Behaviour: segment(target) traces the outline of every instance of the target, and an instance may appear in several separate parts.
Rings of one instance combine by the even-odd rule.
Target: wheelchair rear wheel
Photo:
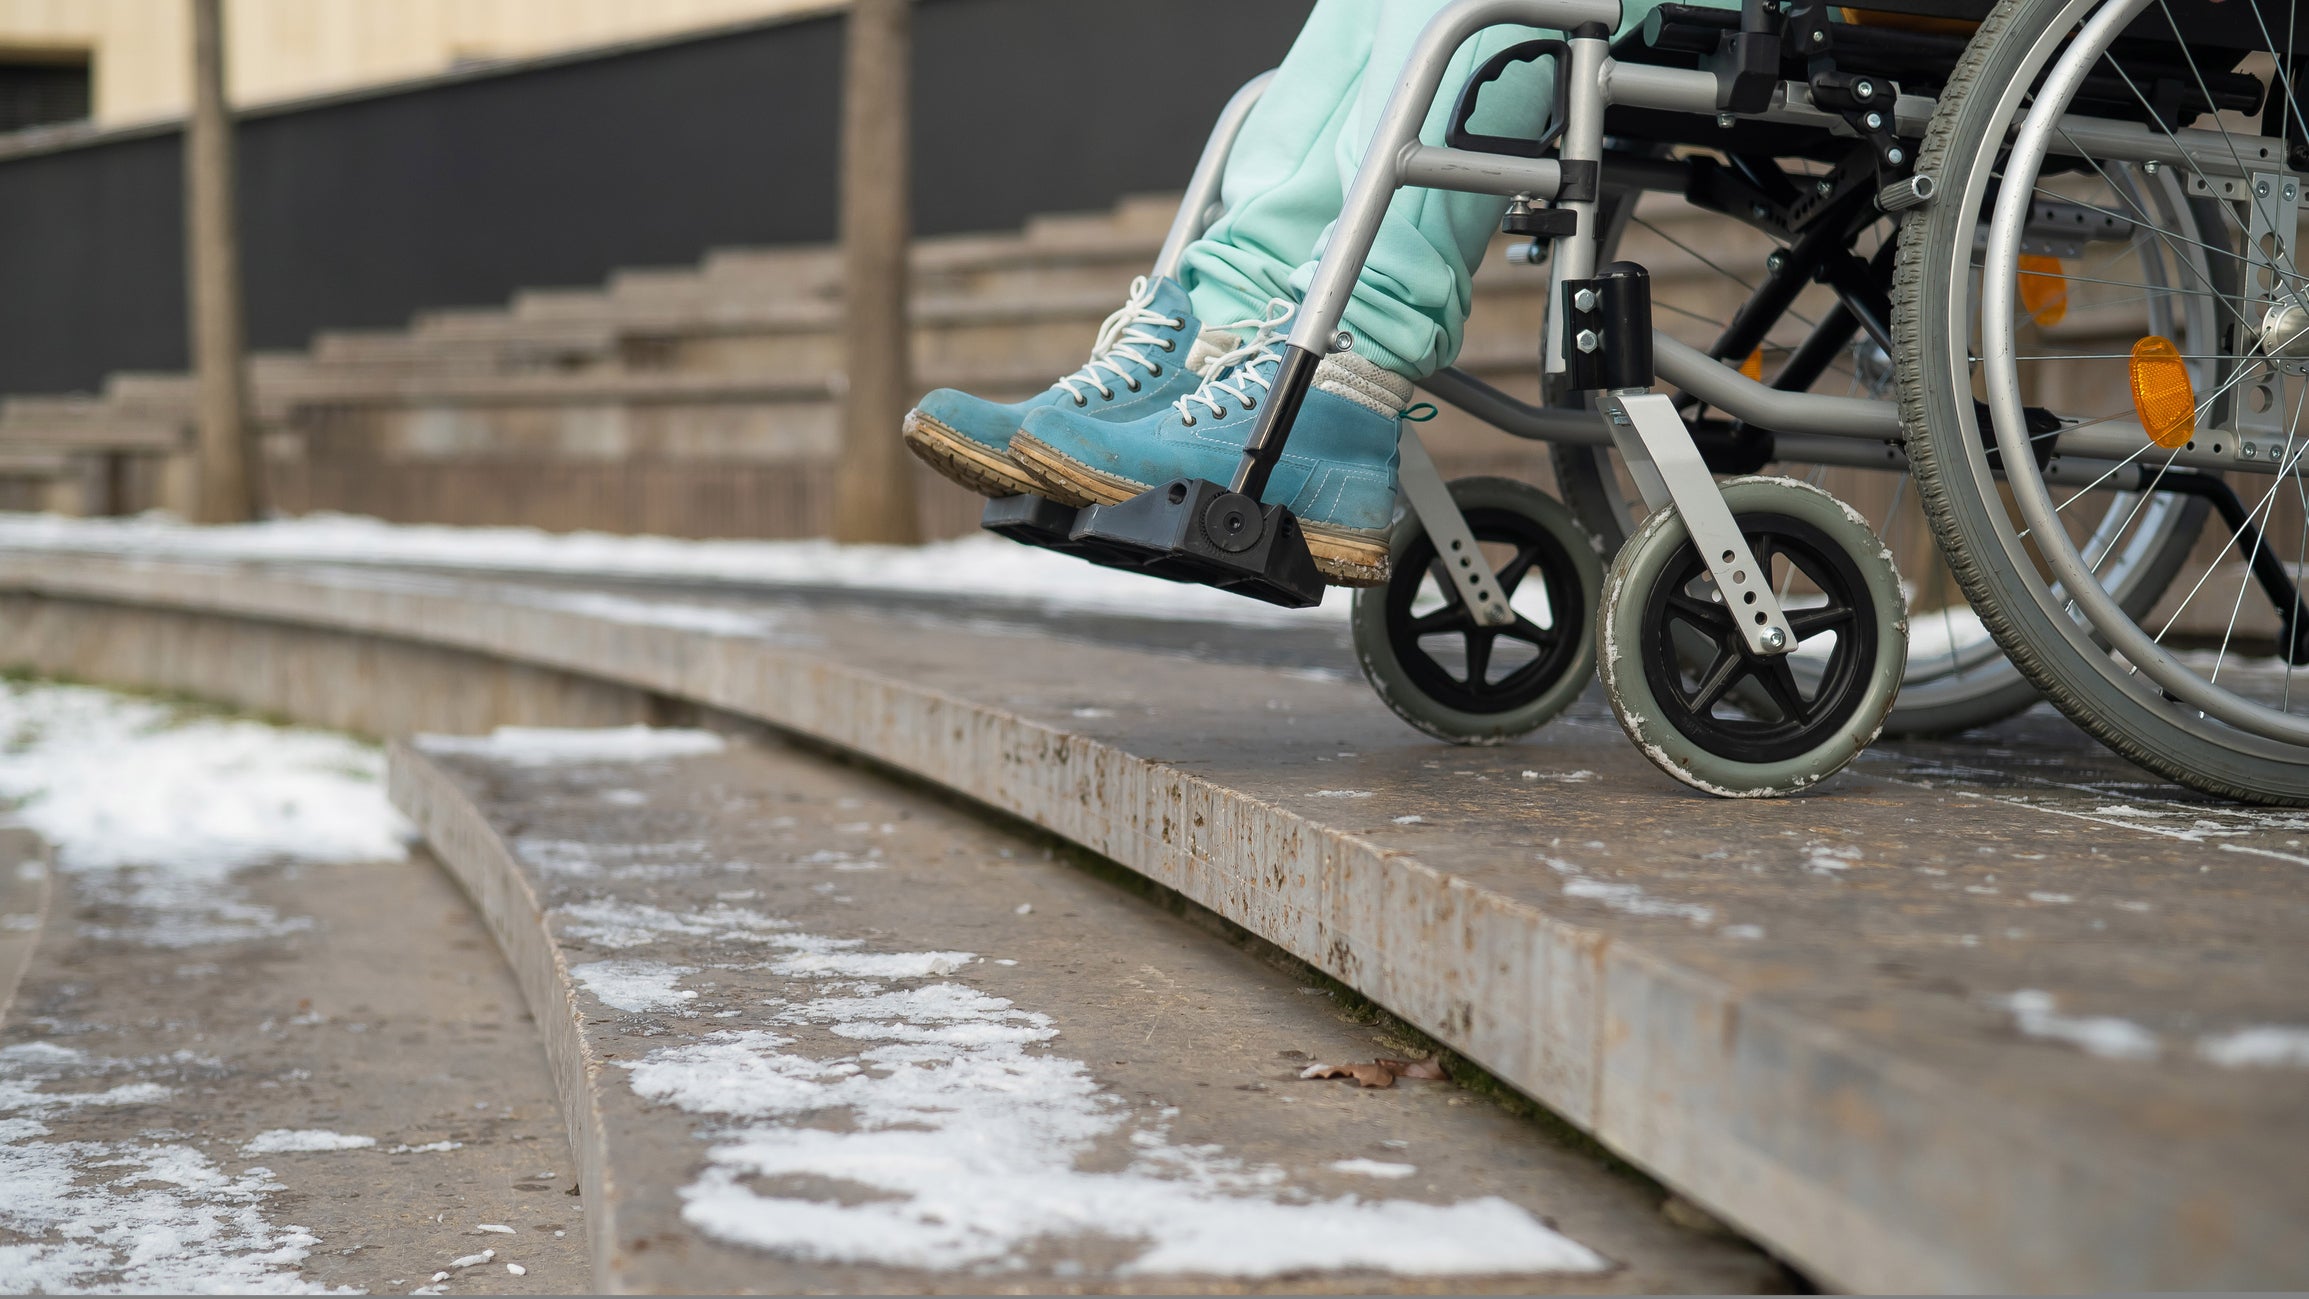
[[[2309,295],[2296,245],[2304,142],[2309,136],[2298,86],[2309,35],[2278,0],[2005,0],[1988,19],[1948,84],[1919,159],[1941,188],[1904,239],[1895,294],[1901,397],[1920,494],[1973,606],[2019,670],[2085,729],[2149,770],[2215,794],[2270,803],[2309,805],[2309,679],[2297,601],[2270,598],[2309,562],[2309,495],[2301,484],[2301,415],[2309,386],[2292,334],[2269,324]],[[2170,510],[2181,486],[2202,500],[2241,487],[2244,521],[2272,553],[2256,573],[2227,525],[2209,529],[2152,608],[2123,598],[2109,572],[2141,532],[2130,512],[2113,528],[2095,525],[2112,483],[2140,482],[2129,511]],[[2082,212],[2095,223],[2145,232],[2117,257],[2062,274],[2084,328],[2053,329],[2028,305],[2044,274],[2028,253],[2042,211]],[[2084,435],[2123,436],[2131,449],[2109,451],[2100,479],[2080,487],[2060,474]],[[2091,118],[2138,124],[2161,160],[2078,123]],[[2050,436],[2065,452],[2049,466],[2027,452]],[[2211,163],[2184,160],[2183,134],[2210,147]]]

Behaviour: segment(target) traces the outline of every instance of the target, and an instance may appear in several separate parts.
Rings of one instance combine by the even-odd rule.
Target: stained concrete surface
[[[1779,803],[1718,803],[1672,785],[1636,757],[1593,697],[1529,740],[1491,751],[1454,750],[1420,738],[1383,711],[1315,631],[1288,667],[1235,655],[1129,648],[1055,618],[960,618],[910,609],[695,594],[657,600],[623,586],[605,603],[565,585],[46,559],[0,563],[11,588],[116,605],[161,605],[411,638],[699,700],[848,747],[1052,829],[1172,886],[1347,981],[1463,1050],[1702,1203],[1845,1287],[2036,1289],[2300,1286],[2309,1275],[2309,1190],[2288,1158],[2309,1131],[2299,1040],[2309,1026],[2305,817],[2231,807],[2147,779],[2044,710],[1950,743],[1881,745],[1825,790]],[[221,660],[210,675],[261,693]]]
[[[1750,1246],[1671,1224],[1659,1190],[1579,1144],[1448,1082],[1407,1082],[1384,1091],[1298,1077],[1310,1062],[1359,1062],[1412,1049],[1311,977],[1051,857],[1048,848],[877,776],[784,748],[757,733],[722,752],[652,761],[530,762],[465,746],[395,749],[393,788],[406,810],[433,829],[462,876],[517,871],[523,890],[481,886],[481,896],[534,897],[544,912],[506,918],[550,930],[560,966],[577,977],[548,1000],[579,1020],[578,1042],[597,1102],[604,1194],[587,1206],[616,1224],[601,1246],[603,1287],[618,1290],[871,1292],[1061,1290],[1749,1291],[1786,1285],[1790,1276]],[[762,1192],[864,1219],[812,1246],[763,1251],[683,1216],[713,1147],[743,1123],[638,1095],[635,1068],[732,1035],[773,1031],[791,1040],[767,1055],[857,1061],[871,1044],[796,1025],[790,1010],[815,998],[963,988],[1050,1018],[1057,1034],[1033,1050],[1080,1061],[1120,1121],[1073,1157],[1074,1174],[1051,1174],[1082,1194],[1106,1194],[1136,1153],[1198,1151],[1284,1185],[1239,1203],[1404,1199],[1437,1205],[1500,1196],[1610,1260],[1603,1273],[1420,1276],[1297,1268],[1271,1278],[1127,1270],[1148,1242],[1096,1217],[987,1247],[977,1260],[936,1268],[900,1264],[939,1207],[898,1202],[892,1221],[864,1217],[904,1198],[877,1184],[870,1150],[854,1175],[751,1179]],[[873,961],[898,953],[942,952],[964,963],[939,973],[877,978],[779,969],[786,953],[830,944]],[[677,971],[655,1006],[605,1004],[592,981],[606,967],[646,979]],[[863,1120],[839,1105],[792,1120],[795,1128],[841,1130]],[[853,1231],[889,1236],[846,1261],[837,1256]],[[458,827],[460,802],[491,827],[493,844]],[[868,1072],[953,1067],[936,1061],[891,1065],[864,1054]],[[1396,1178],[1335,1169],[1352,1160],[1373,1161]],[[763,1070],[749,1087],[775,1096],[776,1070]],[[1033,1164],[1026,1149],[989,1156]]]
[[[44,1125],[45,1133],[8,1132],[17,1156],[37,1161],[57,1147],[82,1195],[73,1232],[0,1233],[0,1248],[28,1247],[35,1277],[105,1226],[149,1222],[144,1240],[103,1242],[70,1271],[76,1288],[150,1287],[149,1273],[133,1270],[137,1249],[170,1251],[165,1229],[187,1233],[182,1248],[202,1255],[202,1221],[226,1220],[218,1254],[261,1254],[301,1233],[315,1238],[304,1261],[267,1268],[277,1282],[404,1294],[451,1268],[445,1292],[572,1293],[588,1289],[583,1214],[570,1152],[534,1028],[496,947],[457,886],[421,850],[407,861],[252,869],[235,877],[244,905],[274,912],[276,933],[172,946],[137,937],[155,918],[61,870],[27,972],[0,1029],[0,1092],[19,1087],[2,1117]],[[273,1129],[373,1137],[375,1146],[325,1151],[248,1152],[242,1146]],[[214,1281],[164,1262],[170,1288]],[[493,1249],[490,1262],[452,1270],[453,1261]],[[251,1207],[256,1225],[229,1216]],[[249,928],[246,911],[224,926]]]

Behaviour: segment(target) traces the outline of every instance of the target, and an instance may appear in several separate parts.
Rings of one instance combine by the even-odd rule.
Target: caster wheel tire
[[[1876,738],[1899,690],[1906,660],[1906,618],[1898,574],[1880,539],[1854,510],[1817,488],[1789,479],[1756,477],[1727,480],[1722,491],[1772,590],[1779,592],[1798,647],[1788,655],[1755,655],[1747,649],[1678,513],[1658,510],[1632,535],[1611,566],[1599,612],[1602,683],[1623,729],[1656,766],[1689,786],[1724,797],[1775,797],[1807,790],[1843,768]]]
[[[1565,505],[1532,486],[1505,478],[1479,477],[1454,480],[1449,489],[1475,537],[1495,565],[1497,581],[1518,616],[1514,625],[1478,628],[1416,516],[1406,511],[1391,535],[1392,575],[1386,586],[1357,590],[1351,609],[1352,637],[1363,671],[1383,702],[1410,725],[1435,738],[1462,744],[1498,744],[1537,729],[1577,698],[1592,678],[1595,660],[1595,608],[1603,586],[1600,547]]]

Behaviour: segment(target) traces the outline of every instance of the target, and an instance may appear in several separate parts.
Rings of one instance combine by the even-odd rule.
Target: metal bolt
[[[1728,112],[1719,112],[1715,120],[1720,129],[1731,129],[1737,121],[1735,114]]]
[[[1905,156],[1903,150],[1896,145],[1887,150],[1886,155],[1888,163],[1897,166],[1904,162]]]
[[[2266,181],[2256,182],[2255,191],[2256,195],[2260,197],[2266,197],[2271,193],[2269,184]]]
[[[2240,447],[2240,453],[2243,458],[2248,459],[2254,458],[2256,451],[2255,444],[2248,442],[2244,442]]]
[[[1875,89],[1872,82],[1866,79],[1862,79],[1854,83],[1853,92],[1857,98],[1864,100],[1873,98]]]
[[[1779,627],[1768,627],[1761,633],[1760,640],[1761,644],[1768,650],[1777,651],[1784,647],[1787,639],[1785,634]]]
[[[1597,307],[1598,297],[1592,289],[1582,288],[1575,292],[1573,299],[1573,304],[1576,310],[1583,312],[1592,311]]]
[[[1332,352],[1337,353],[1344,353],[1352,351],[1356,340],[1350,330],[1340,329],[1335,334],[1332,340]]]
[[[1766,261],[1767,268],[1774,273],[1781,271],[1787,263],[1787,257],[1784,250],[1775,250],[1767,256]]]
[[[1874,111],[1867,113],[1863,120],[1867,128],[1872,131],[1882,129],[1884,122],[1882,114]]]
[[[2158,161],[2153,159],[2142,162],[2142,167],[2143,171],[2148,174],[2156,174],[2159,170],[2159,165]]]
[[[1815,183],[1815,191],[1816,195],[1824,197],[1831,193],[1833,188],[1832,181],[1822,178]]]
[[[1810,37],[1811,43],[1816,45],[1825,43],[1827,38],[1827,34],[1824,29],[1814,29]]]
[[[1592,353],[1598,350],[1602,343],[1601,334],[1591,329],[1582,329],[1575,337],[1575,344],[1581,353]]]

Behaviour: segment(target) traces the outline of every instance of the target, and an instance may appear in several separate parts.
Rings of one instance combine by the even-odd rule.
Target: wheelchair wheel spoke
[[[1669,612],[1707,632],[1721,632],[1730,628],[1733,620],[1730,613],[1720,605],[1682,592],[1675,592],[1668,597]]]
[[[1468,609],[1462,604],[1455,601],[1445,607],[1413,619],[1409,626],[1414,637],[1466,629],[1472,626]]]
[[[1492,649],[1499,633],[1489,629],[1469,631],[1465,638],[1467,682],[1470,687],[1480,692],[1486,688]]]
[[[1784,616],[1798,644],[1814,636],[1851,625],[1854,621],[1854,611],[1847,607],[1833,607],[1790,611]]]
[[[1690,702],[1690,708],[1695,714],[1706,715],[1718,704],[1746,671],[1745,659],[1736,647],[1719,647],[1715,660],[1701,677],[1700,682]]]

